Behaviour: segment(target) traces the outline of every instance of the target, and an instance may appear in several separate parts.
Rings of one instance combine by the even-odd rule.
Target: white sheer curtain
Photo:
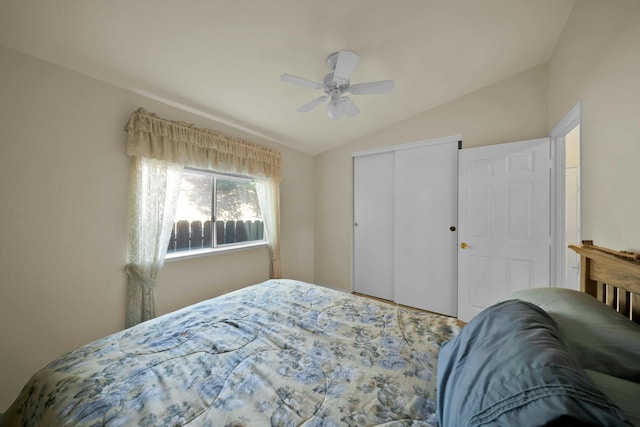
[[[279,189],[279,183],[270,179],[262,179],[256,181],[256,190],[263,218],[265,230],[271,258],[270,278],[274,279],[281,278],[280,249],[280,234]]]
[[[271,257],[271,278],[280,278],[280,243],[279,184],[281,177],[281,157],[278,151],[212,130],[195,128],[192,124],[164,119],[141,108],[132,114],[126,127],[127,135],[127,154],[132,157],[130,188],[129,238],[130,242],[129,261],[126,270],[128,277],[128,302],[126,326],[129,327],[155,316],[155,281],[163,266],[176,210],[183,168],[187,166],[222,172],[253,176],[256,180]]]
[[[129,200],[129,257],[126,269],[128,277],[128,303],[125,327],[129,327],[155,317],[155,282],[163,265],[174,221],[183,169],[182,165],[170,163],[165,161],[136,156],[131,161],[130,191]]]

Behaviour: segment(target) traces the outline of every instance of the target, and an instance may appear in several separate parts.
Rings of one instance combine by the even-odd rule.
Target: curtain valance
[[[155,114],[146,112],[142,107],[132,114],[126,127],[127,135],[127,154],[131,156],[140,156],[198,168],[209,169],[221,172],[249,175],[259,178],[265,178],[279,182],[281,177],[281,157],[278,151],[264,146],[252,143],[236,137],[231,137],[213,130],[196,128],[193,124],[160,118]]]

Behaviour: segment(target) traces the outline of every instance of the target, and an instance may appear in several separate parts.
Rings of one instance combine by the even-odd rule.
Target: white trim
[[[564,267],[565,227],[565,176],[564,172],[566,163],[565,140],[564,136],[550,137],[551,143],[551,157],[553,164],[551,176],[550,233],[551,237],[550,254],[550,285],[553,287],[562,287]]]
[[[227,244],[213,248],[192,249],[168,253],[165,258],[165,262],[172,262],[176,261],[203,257],[218,254],[250,249],[264,246],[267,248],[268,244],[264,239],[259,241],[253,241],[234,244]]]
[[[554,127],[549,136],[553,138],[556,137],[563,137],[567,135],[571,130],[581,123],[581,101],[579,101],[560,122]]]
[[[247,175],[234,174],[230,173],[222,173],[212,169],[204,169],[184,166],[184,170],[193,173],[204,175],[214,176],[218,177],[232,181],[247,182],[255,182],[255,178],[251,176]]]
[[[552,237],[550,267],[550,285],[558,287],[564,287],[565,256],[565,246],[566,210],[565,203],[566,179],[565,175],[566,163],[566,151],[565,138],[568,133],[581,123],[581,101],[579,101],[553,129],[550,133],[552,154],[554,165],[552,173],[551,204]],[[582,215],[580,211],[580,224],[582,224]],[[581,181],[578,186],[581,188]]]
[[[530,144],[536,143],[540,143],[549,141],[549,137],[543,137],[545,138],[540,138],[528,140],[523,140],[511,142],[506,142],[511,146],[518,144],[522,144],[526,147]],[[498,143],[494,144],[491,144],[466,148],[463,148],[463,150],[468,151],[482,150],[489,146],[505,144],[506,143]]]
[[[462,135],[453,135],[451,136],[443,137],[407,143],[402,144],[371,149],[354,152],[352,153],[352,157],[357,157],[398,151],[401,150],[416,148],[429,145],[435,145],[454,142],[462,142]]]

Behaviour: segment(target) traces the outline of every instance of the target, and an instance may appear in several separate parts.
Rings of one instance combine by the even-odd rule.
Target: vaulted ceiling
[[[1,0],[0,5],[0,44],[110,83],[182,107],[311,154],[320,153],[548,61],[575,0],[171,0],[55,0]],[[350,79],[354,83],[393,79],[396,87],[391,94],[351,96],[361,111],[357,116],[331,120],[323,106],[302,114],[295,110],[323,92],[282,82],[279,77],[287,72],[319,83],[329,71],[324,61],[331,52],[348,49],[358,53],[360,60]]]

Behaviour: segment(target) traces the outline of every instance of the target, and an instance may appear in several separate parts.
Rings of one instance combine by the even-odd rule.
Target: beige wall
[[[582,181],[584,237],[613,248],[640,251],[640,224],[637,220],[640,204],[637,169],[640,156],[640,27],[640,3],[636,0],[581,0],[576,2],[550,60],[547,64],[420,114],[411,119],[392,126],[316,157],[316,203],[314,274],[315,282],[351,290],[352,215],[352,151],[462,133],[464,147],[470,147],[546,136],[578,101],[582,101]]]
[[[638,169],[640,155],[640,3],[636,0],[619,0],[602,2],[598,0],[581,0],[576,2],[549,64],[549,110],[548,129],[551,129],[580,99],[582,103],[581,147],[582,154],[583,238],[594,240],[597,244],[621,250],[640,251],[640,223],[637,216],[640,211],[640,193]]]
[[[0,404],[0,412],[5,410],[31,374],[56,356],[75,347],[121,329],[124,324],[127,242],[127,205],[129,160],[125,153],[125,125],[130,114],[139,106],[168,118],[190,122],[270,145],[281,150],[284,163],[281,199],[282,272],[288,277],[311,281],[313,272],[313,157],[236,132],[216,123],[5,48],[0,47]],[[160,313],[267,279],[269,270],[268,250],[261,248],[167,263],[157,286],[157,306]]]
[[[463,147],[469,147],[544,137],[546,133],[547,110],[546,97],[547,79],[547,67],[543,65],[420,114],[410,119],[325,153],[316,157],[316,205],[314,275],[315,283],[351,290],[352,225],[353,211],[352,153],[359,150],[399,144],[427,139],[459,134],[463,136]]]

